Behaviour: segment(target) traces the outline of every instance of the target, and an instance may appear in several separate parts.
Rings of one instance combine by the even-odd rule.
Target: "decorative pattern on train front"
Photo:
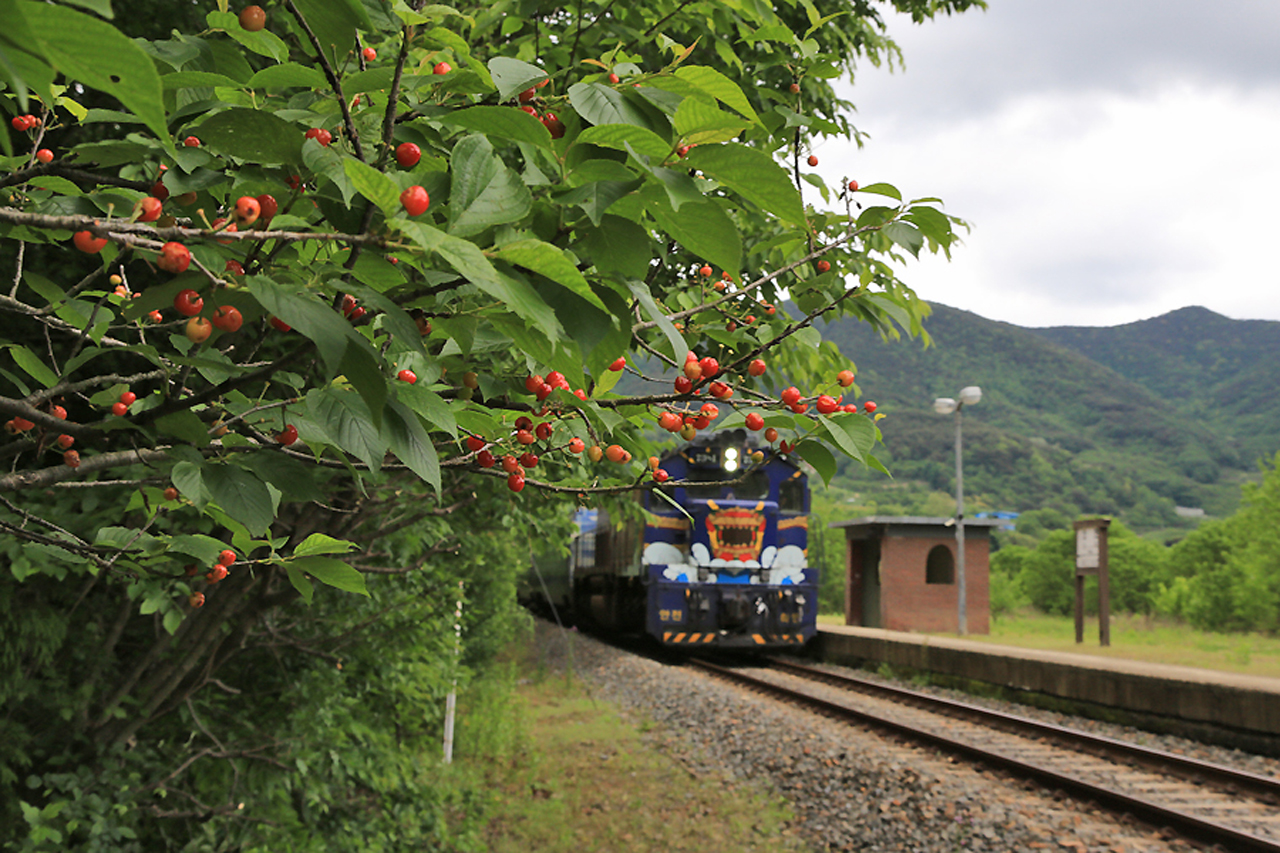
[[[706,516],[705,524],[712,554],[715,558],[730,561],[758,561],[766,525],[766,518],[763,512],[765,505],[761,500],[751,509],[739,506],[720,508],[715,501],[708,501],[707,505],[713,511]]]

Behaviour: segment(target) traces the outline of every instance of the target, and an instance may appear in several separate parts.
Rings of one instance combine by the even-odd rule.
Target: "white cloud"
[[[1271,243],[1280,221],[1275,198],[1280,176],[1275,140],[1280,138],[1280,84],[1237,86],[1191,74],[1170,74],[1160,86],[1106,88],[1097,84],[1013,90],[936,120],[914,114],[912,100],[893,98],[894,88],[915,89],[908,72],[867,85],[883,115],[864,108],[858,126],[872,136],[863,149],[829,142],[819,148],[821,173],[833,183],[847,174],[865,183],[882,180],[897,184],[906,197],[942,196],[948,212],[971,221],[974,228],[949,264],[932,258],[904,269],[903,276],[923,297],[1021,325],[1112,325],[1158,315],[1186,305],[1202,305],[1231,317],[1280,319],[1280,290]]]

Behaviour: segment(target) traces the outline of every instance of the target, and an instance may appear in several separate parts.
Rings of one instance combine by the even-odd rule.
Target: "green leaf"
[[[887,183],[876,183],[869,185],[859,187],[858,192],[876,194],[893,198],[901,202],[902,198],[900,191],[892,185]]]
[[[274,508],[270,493],[265,483],[253,474],[239,467],[225,464],[207,464],[202,467],[203,481],[211,497],[229,516],[244,525],[252,535],[258,536],[266,532],[274,518]]]
[[[326,432],[335,446],[359,459],[375,473],[379,470],[387,448],[365,402],[357,393],[333,387],[312,389],[306,396],[308,408]]]
[[[604,218],[605,212],[613,203],[641,186],[640,179],[632,179],[624,182],[608,180],[594,181],[559,195],[555,198],[559,203],[566,206],[575,205],[583,209],[594,225],[599,226]]]
[[[553,312],[529,285],[506,276],[500,276],[483,252],[474,243],[444,233],[427,225],[403,220],[396,220],[392,223],[426,250],[435,252],[468,281],[502,302],[519,317],[550,338],[556,337],[561,330]]]
[[[575,265],[562,250],[550,244],[537,240],[522,240],[504,245],[497,253],[497,257],[511,264],[531,270],[561,285],[602,310],[607,310]]]
[[[420,377],[419,383],[406,386],[402,385],[397,388],[397,398],[429,423],[433,428],[446,432],[456,439],[458,424],[452,409],[440,396],[425,387]]]
[[[494,82],[498,89],[499,100],[504,101],[509,100],[521,91],[529,88],[547,77],[547,72],[537,66],[517,59],[506,57],[496,57],[488,61],[487,66]]]
[[[577,83],[570,87],[569,92],[570,103],[583,119],[594,125],[625,124],[634,125],[652,130],[651,121],[639,107],[630,103],[622,92],[598,83]]]
[[[328,82],[321,70],[295,63],[283,63],[265,68],[255,73],[245,85],[249,88],[291,88],[295,87],[321,89],[328,87]]]
[[[344,161],[344,171],[357,191],[378,206],[389,219],[400,211],[400,189],[391,178],[381,172],[353,157],[346,157]]]
[[[137,116],[158,138],[171,145],[171,138],[167,129],[161,82],[152,59],[136,44],[113,26],[90,16],[65,7],[20,0],[18,7],[47,60],[68,78],[111,95]]]
[[[632,150],[639,154],[659,160],[666,158],[673,150],[672,144],[644,126],[610,124],[589,127],[580,134],[577,141],[623,151]]]
[[[268,313],[277,317],[314,342],[330,373],[336,373],[352,338],[358,336],[349,323],[330,305],[323,302],[312,292],[304,288],[287,288],[263,276],[250,276],[247,281],[251,294]]]
[[[636,222],[615,215],[604,215],[599,227],[587,229],[581,244],[598,270],[603,273],[616,272],[627,278],[643,279],[653,256],[652,240],[648,232]]]
[[[900,221],[885,224],[882,232],[896,244],[907,250],[914,256],[918,257],[920,248],[924,245],[924,239],[920,232],[913,225]]]
[[[302,557],[322,554],[345,553],[358,547],[355,543],[330,537],[321,533],[312,533],[294,549],[294,557]]]
[[[837,469],[835,458],[825,446],[816,441],[807,440],[801,442],[796,446],[795,450],[805,461],[809,463],[822,478],[825,484],[829,485]]]
[[[308,605],[312,603],[314,592],[314,586],[301,569],[292,562],[285,564],[287,575],[291,583]]]
[[[183,534],[172,537],[167,546],[168,551],[186,555],[193,558],[198,564],[211,565],[216,561],[221,551],[226,548],[226,544],[220,540],[201,534]]]
[[[647,203],[644,208],[654,219],[662,230],[692,253],[726,270],[739,270],[741,266],[742,248],[741,237],[733,223],[720,207],[713,201],[683,205],[678,213],[672,210],[665,196],[659,200]]]
[[[393,401],[388,404],[383,420],[384,433],[395,456],[438,493],[442,490],[438,456],[429,436],[414,412],[399,402]]]
[[[706,66],[684,66],[675,72],[676,77],[694,86],[725,104],[758,125],[760,119],[737,84],[720,72]]]
[[[174,436],[183,441],[199,447],[207,446],[211,440],[208,432],[208,428],[189,408],[160,417],[154,422],[159,433]]]
[[[639,303],[645,314],[658,325],[672,345],[675,359],[679,362],[689,350],[688,345],[674,325],[657,304],[645,283],[641,280],[631,279],[627,281],[628,287]]]
[[[700,146],[691,150],[686,158],[686,164],[691,168],[697,169],[752,203],[793,225],[803,225],[805,221],[803,204],[799,193],[789,179],[785,170],[765,152],[740,144],[728,144]]]
[[[184,88],[228,87],[233,88],[239,88],[240,84],[236,81],[223,75],[210,72],[196,71],[181,71],[165,75],[160,79],[164,90],[174,90]]]
[[[521,220],[532,208],[532,196],[518,174],[496,156],[487,138],[481,135],[464,137],[454,148],[452,162],[452,179],[449,208],[452,219],[449,232],[460,237],[472,236],[492,226]]]
[[[368,345],[353,340],[348,342],[347,349],[339,366],[340,371],[357,391],[366,403],[372,424],[376,428],[381,427],[381,415],[387,399],[387,383],[382,371],[381,362]]]
[[[187,461],[179,461],[173,467],[170,474],[171,481],[176,488],[195,505],[197,509],[203,511],[211,498],[210,494],[205,485],[201,466]]]
[[[47,388],[53,388],[59,381],[57,375],[26,347],[16,344],[12,344],[7,347],[18,366]]]
[[[251,51],[270,58],[277,62],[285,62],[288,57],[288,47],[282,40],[268,29],[252,32],[245,30],[239,23],[238,16],[229,12],[215,11],[206,14],[206,22],[210,29],[223,30],[233,39]]]
[[[229,155],[248,162],[259,164],[300,164],[303,135],[296,126],[268,112],[250,109],[232,109],[214,115],[202,122],[197,131],[203,145],[214,152]]]
[[[259,452],[237,454],[235,458],[237,462],[247,467],[268,483],[280,491],[284,500],[297,501],[324,501],[325,494],[316,481],[313,469],[308,467],[301,462],[280,452],[263,450]]]
[[[309,556],[293,559],[289,565],[297,568],[323,583],[344,591],[369,596],[365,583],[364,576],[345,562],[325,556]]]
[[[720,110],[715,104],[697,97],[683,99],[677,110],[674,119],[675,130],[687,143],[700,145],[728,141],[734,138],[748,126],[738,117]]]
[[[492,136],[535,145],[550,150],[553,144],[550,133],[541,121],[522,110],[507,106],[483,105],[448,113],[440,118],[443,123]]]

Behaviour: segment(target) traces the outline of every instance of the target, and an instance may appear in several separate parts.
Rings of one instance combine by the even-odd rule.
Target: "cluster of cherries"
[[[238,556],[232,549],[224,549],[211,569],[205,574],[205,578],[209,585],[217,584],[226,578],[229,573],[229,567],[237,561]],[[201,592],[193,592],[187,601],[192,608],[200,608],[205,602],[205,595]],[[193,564],[186,567],[186,573],[188,577],[194,577],[200,570]]]
[[[555,113],[549,111],[541,114],[533,103],[539,100],[537,90],[546,86],[549,82],[549,77],[541,81],[534,86],[520,92],[517,97],[519,108],[540,121],[554,139],[562,138],[565,132],[565,126]]]
[[[57,448],[63,450],[63,462],[70,468],[78,468],[80,464],[80,457],[78,451],[70,449],[76,440],[73,435],[63,433],[59,435],[54,442]],[[20,434],[33,430],[36,425],[30,420],[20,416],[16,416],[5,423],[5,430],[10,434]],[[67,416],[66,408],[57,404],[51,404],[47,412],[57,419],[65,420]]]

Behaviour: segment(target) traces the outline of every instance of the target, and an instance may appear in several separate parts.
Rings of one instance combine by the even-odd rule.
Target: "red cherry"
[[[712,396],[723,399],[731,397],[733,392],[731,388],[725,383],[717,380],[710,384],[709,389]]]
[[[65,449],[69,448],[73,445],[75,440],[73,436],[66,434],[58,435],[57,443],[61,448]]]
[[[215,327],[225,332],[232,333],[237,331],[241,328],[243,320],[242,316],[238,309],[233,306],[220,306],[215,311],[211,321]]]
[[[605,456],[609,461],[617,463],[623,461],[626,451],[617,444],[613,444],[608,446],[605,450]]]
[[[297,427],[291,424],[287,424],[281,432],[276,435],[276,441],[282,445],[289,446],[298,440],[298,432]]]
[[[208,319],[202,317],[194,316],[189,319],[185,329],[185,334],[188,339],[195,343],[201,343],[209,338],[212,331],[212,325]]]
[[[220,552],[218,561],[221,565],[228,566],[236,562],[237,558],[237,554],[232,549],[225,549]]]
[[[525,103],[532,100],[536,97],[536,88],[531,87],[518,93],[518,102]]]
[[[11,124],[14,130],[21,132],[28,129],[27,116],[16,116],[11,120]]]
[[[131,391],[125,391],[120,396],[119,401],[126,406],[130,406],[137,400],[137,395]]]
[[[550,439],[553,433],[553,428],[551,424],[547,422],[541,422],[536,425],[535,430],[535,434],[538,440],[546,441]]]
[[[789,85],[789,90],[791,94],[799,94],[801,88],[799,84],[794,82]]]
[[[677,393],[682,394],[688,394],[692,389],[692,381],[687,376],[681,375],[676,378],[674,382],[674,388]]]
[[[563,138],[565,131],[565,127],[562,121],[558,119],[555,113],[549,112],[542,116],[541,121],[549,132],[553,139],[558,139]]]
[[[695,382],[702,378],[703,374],[703,368],[699,361],[695,360],[691,360],[686,362],[683,368],[684,375],[690,380]]]
[[[530,431],[533,427],[533,422],[530,417],[522,415],[517,418],[514,424],[516,430]]]
[[[792,450],[792,445],[785,441],[782,441],[779,446],[779,450],[783,453],[788,453]]]
[[[239,21],[242,28],[250,32],[254,32],[261,31],[265,25],[266,12],[259,6],[255,5],[251,5],[244,8],[239,15]]]
[[[819,273],[824,273],[830,270],[831,266],[829,261],[822,259],[817,262],[816,266]]]
[[[828,395],[820,395],[815,404],[816,409],[822,414],[830,414],[838,410],[840,404],[835,399]]]
[[[789,406],[794,404],[799,401],[802,395],[798,388],[791,386],[782,391],[780,395],[781,402]]]
[[[173,304],[175,309],[184,316],[190,317],[199,313],[203,306],[203,301],[198,292],[192,289],[184,289],[177,294]]]
[[[148,196],[140,200],[135,208],[138,215],[138,221],[143,222],[152,222],[156,220],[162,215],[163,203],[160,199],[153,196]]]
[[[433,67],[433,74],[438,75],[444,75],[449,73],[453,70],[451,65],[447,62],[440,62]]]
[[[544,383],[540,385],[535,393],[538,401],[543,401],[553,393],[553,387],[548,384]]]
[[[469,452],[476,452],[483,449],[486,445],[486,441],[482,438],[472,435],[468,435],[465,440],[465,443]]]
[[[221,564],[217,564],[211,568],[209,572],[207,572],[205,577],[210,584],[215,584],[220,582],[227,577],[228,573],[227,567]]]
[[[841,406],[841,410],[846,413],[856,413],[857,409],[857,404],[845,404]]]
[[[666,482],[669,478],[669,473],[665,470],[660,468],[655,470],[654,469],[652,476],[655,481],[661,483]]]
[[[620,76],[612,72],[608,75],[608,79],[611,84],[616,84],[620,82]]]
[[[106,244],[108,242],[106,238],[96,238],[91,231],[81,231],[75,233],[73,237],[73,242],[77,249],[85,253],[92,254],[98,254]]]
[[[122,402],[116,402],[112,407],[112,412],[115,416],[122,417],[128,413],[129,406]]]
[[[802,414],[806,412],[808,408],[808,404],[803,402],[798,402],[788,406],[793,413]]]
[[[478,452],[476,458],[477,463],[483,468],[489,468],[493,467],[496,461],[492,453],[489,450],[485,449]]]
[[[864,404],[864,408],[865,412],[869,414],[874,413],[877,408],[877,404],[871,401],[869,401]]]
[[[274,197],[269,194],[262,194],[255,198],[259,206],[260,214],[260,218],[264,226],[272,220],[278,211],[278,203]]]
[[[162,314],[157,310],[153,310],[148,314],[148,318],[153,322],[158,323],[162,322],[163,318]]]
[[[534,374],[527,377],[524,383],[527,391],[531,393],[536,393],[541,386],[545,383],[542,376]]]
[[[538,465],[539,458],[537,455],[529,451],[525,451],[519,458],[520,464],[527,469],[534,468]]]
[[[609,371],[620,372],[626,367],[626,357],[620,357],[609,365]]]
[[[508,454],[503,456],[502,461],[503,470],[510,474],[517,473],[521,470],[518,462],[515,456]]]
[[[398,372],[397,377],[400,380],[412,384],[416,383],[417,377],[413,371],[409,369],[403,369]]]
[[[546,375],[546,383],[553,388],[563,388],[567,390],[570,387],[564,375],[557,371],[552,371]]]
[[[74,450],[67,450],[63,455],[64,465],[73,469],[80,467],[80,456],[78,452]]]
[[[189,605],[193,608],[200,608],[205,602],[205,595],[201,592],[196,592],[191,594],[188,600]]]
[[[193,136],[188,136],[183,141],[184,147],[200,147],[201,143],[197,137]]]
[[[714,358],[708,356],[701,359],[699,362],[702,372],[703,378],[711,378],[715,376],[719,373],[719,366],[718,361]]]
[[[848,187],[849,191],[854,192],[858,191],[859,187],[858,181],[854,180],[849,180]]]
[[[764,426],[764,421],[762,416],[758,413],[752,412],[745,417],[745,424],[750,431],[760,431]]]
[[[774,428],[771,427],[765,430],[764,437],[771,444],[778,440],[778,431]]]
[[[748,371],[749,375],[756,377],[763,375],[767,369],[767,365],[762,359],[756,358],[751,361],[748,367]]]
[[[524,445],[531,445],[536,439],[533,433],[525,429],[518,429],[516,432],[515,437],[518,443]]]
[[[419,216],[427,210],[430,202],[429,195],[423,187],[416,185],[408,188],[401,193],[400,200],[407,213],[412,217]]]
[[[538,114],[536,108],[527,104],[519,106],[519,109],[536,118],[538,118]]]
[[[163,246],[159,257],[156,262],[158,267],[167,272],[178,274],[186,271],[190,264],[191,258],[190,252],[185,245],[175,242],[167,242]]]
[[[150,195],[162,202],[168,198],[170,194],[162,180],[157,180],[153,185],[150,191]],[[191,193],[192,201],[194,201],[194,193]],[[185,202],[188,204],[192,202]]]
[[[585,444],[582,439],[576,437],[571,439],[567,446],[570,452],[576,454],[581,454],[585,447]]]
[[[243,266],[238,260],[231,259],[226,262],[224,267],[224,271],[229,272],[235,275],[244,275],[245,271]]]
[[[362,54],[363,58],[368,62],[376,61],[377,54],[375,49],[371,47],[367,47],[363,49]]]
[[[40,163],[47,164],[51,162],[55,158],[53,153],[50,149],[44,148],[38,150],[36,153],[36,158]]]
[[[669,432],[674,432],[679,429],[682,424],[682,420],[681,416],[673,412],[663,412],[659,419],[659,425]]]
[[[233,213],[234,218],[238,224],[247,226],[257,221],[261,213],[261,207],[256,197],[242,196],[236,201]]]
[[[521,492],[525,486],[525,481],[524,477],[517,473],[513,473],[508,477],[507,484],[509,489],[513,492]]]
[[[816,167],[819,161],[817,156],[811,154],[807,160],[809,167]]]
[[[848,388],[855,382],[855,374],[851,371],[846,369],[841,371],[837,375],[837,380],[841,387]]]
[[[414,166],[420,161],[421,155],[421,151],[418,145],[410,142],[405,142],[397,146],[394,155],[396,160],[401,167],[410,168]]]
[[[329,146],[332,140],[332,135],[330,131],[322,128],[310,128],[304,133],[304,138],[309,139],[313,139],[322,146]]]
[[[279,331],[283,332],[287,332],[291,331],[291,326],[278,318],[279,317],[271,316],[268,322]]]
[[[719,409],[714,403],[705,403],[700,410],[702,416],[710,420],[715,419],[719,413]]]

